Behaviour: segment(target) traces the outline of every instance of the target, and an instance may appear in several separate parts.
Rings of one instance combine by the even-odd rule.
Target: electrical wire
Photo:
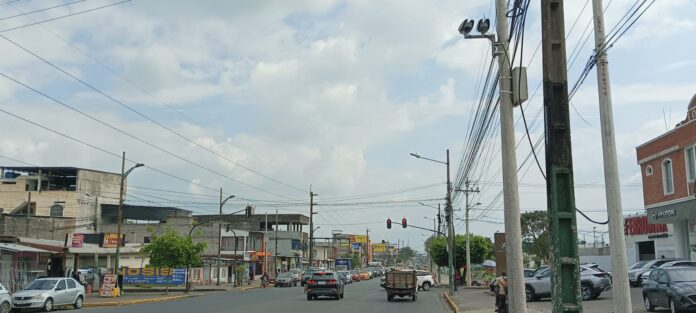
[[[54,6],[23,13],[18,14],[10,16],[0,18],[0,22],[1,21],[17,17],[19,17],[35,13],[50,10],[56,8],[73,5],[74,4],[82,2],[84,2],[87,0],[76,0],[78,1],[69,2]]]
[[[128,2],[132,0],[124,0],[118,2],[105,5],[82,11],[80,11],[69,14],[48,19],[32,23],[0,30],[0,34],[1,33],[7,32],[15,30],[48,22],[69,17],[85,13],[91,12],[102,9],[114,6]]]

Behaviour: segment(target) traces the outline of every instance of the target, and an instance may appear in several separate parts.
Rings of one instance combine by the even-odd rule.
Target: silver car
[[[581,284],[581,292],[583,300],[591,300],[597,298],[602,292],[611,290],[611,276],[597,267],[580,266]],[[550,268],[539,271],[534,277],[529,277],[525,279],[526,295],[527,301],[530,302],[543,298],[551,297],[551,282],[550,278],[551,272]]]
[[[32,282],[24,289],[13,294],[12,299],[12,307],[18,309],[41,309],[47,313],[58,306],[72,305],[75,309],[81,309],[85,295],[85,291],[84,287],[72,278],[40,278]]]
[[[0,285],[0,313],[6,313],[10,312],[11,308],[11,298],[8,290],[1,284]]]

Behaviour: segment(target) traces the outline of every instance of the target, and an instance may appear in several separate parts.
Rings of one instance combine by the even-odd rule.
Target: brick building
[[[644,205],[647,211],[647,216],[649,224],[669,224],[674,233],[672,240],[675,248],[675,257],[696,259],[696,94],[689,103],[686,118],[673,129],[641,145],[636,148],[638,164],[641,168],[643,187]]]

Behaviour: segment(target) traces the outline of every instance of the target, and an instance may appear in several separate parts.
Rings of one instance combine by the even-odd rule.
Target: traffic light
[[[387,228],[390,229],[391,229],[392,225],[392,222],[390,218],[388,218],[386,222],[387,224]]]
[[[252,212],[252,207],[251,205],[247,205],[245,209],[245,217],[249,218],[250,216],[251,218]]]
[[[407,228],[407,221],[405,217],[403,218],[402,219],[402,226],[403,228]]]
[[[231,228],[231,224],[227,223],[229,224],[226,224],[225,228],[227,233],[228,232],[229,232]]]

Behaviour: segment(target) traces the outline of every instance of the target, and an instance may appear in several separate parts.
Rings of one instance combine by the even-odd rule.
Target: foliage
[[[407,246],[406,247],[400,248],[398,254],[398,258],[399,262],[405,262],[412,259],[416,256],[416,252],[411,248]]]
[[[549,231],[549,221],[547,211],[534,211],[532,212],[525,212],[521,214],[521,219],[523,243],[523,248],[525,253],[536,256],[537,259],[543,261],[544,263],[548,262],[550,250]]]
[[[494,251],[494,246],[491,240],[486,237],[470,234],[470,240],[471,260],[472,264],[479,264],[488,259],[492,258]],[[434,238],[431,244],[430,253],[434,262],[439,266],[448,266],[447,237],[442,236]],[[455,267],[458,268],[465,266],[466,262],[466,235],[455,235]]]
[[[201,262],[201,256],[206,247],[206,243],[195,243],[188,237],[179,236],[174,230],[168,229],[164,234],[157,236],[153,236],[152,242],[141,248],[141,253],[149,256],[149,264],[154,267],[162,267],[179,268],[189,266],[193,267],[200,266]]]

